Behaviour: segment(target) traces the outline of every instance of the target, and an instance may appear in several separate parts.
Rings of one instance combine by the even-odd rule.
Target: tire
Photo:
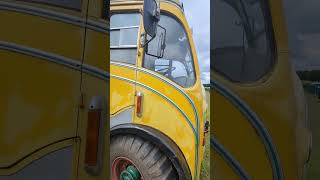
[[[110,161],[111,165],[110,166],[112,169],[116,166],[114,162],[120,158],[124,158],[130,160],[131,164],[135,166],[141,175],[144,180],[174,180],[179,179],[175,169],[172,164],[168,157],[159,150],[159,148],[152,143],[148,141],[146,141],[139,137],[131,135],[118,135],[118,136],[111,138],[110,149]],[[115,175],[113,175],[118,173],[112,173],[112,180],[116,180]]]

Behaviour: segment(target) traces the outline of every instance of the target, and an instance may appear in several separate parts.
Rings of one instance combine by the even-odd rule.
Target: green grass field
[[[210,178],[210,147],[209,138],[210,136],[209,135],[205,138],[207,139],[206,143],[207,142],[205,146],[205,150],[204,159],[201,166],[200,180],[209,180]]]
[[[320,100],[315,97],[315,96],[310,94],[306,92],[306,97],[308,101],[309,114],[309,118],[311,127],[311,129],[313,136],[313,147],[310,160],[307,171],[307,180],[319,180],[320,178]]]
[[[210,137],[210,132],[209,132],[206,138],[206,142],[204,155],[204,159],[201,166],[200,180],[209,180],[210,178]],[[209,120],[210,120],[210,96],[209,91],[205,91],[207,92],[206,97],[207,95],[206,100],[208,104],[208,109],[205,115],[205,118]]]

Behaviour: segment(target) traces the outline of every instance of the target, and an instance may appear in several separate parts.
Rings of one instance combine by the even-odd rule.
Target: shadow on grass
[[[313,95],[305,91],[306,98],[308,102],[309,119],[312,133],[313,137],[313,147],[311,155],[309,165],[308,163],[307,176],[307,180],[319,180],[320,178],[320,101]]]
[[[206,138],[206,142],[204,154],[204,159],[203,159],[201,167],[200,180],[209,180],[210,178],[210,133],[209,131]],[[207,89],[206,94],[206,100],[208,104],[208,108],[205,114],[205,119],[209,120],[210,122],[210,93]]]
[[[201,167],[200,180],[209,180],[210,178],[210,142],[209,144],[210,140],[210,135],[209,135],[210,133],[209,132],[206,138],[206,142],[204,155],[204,159],[203,159]]]

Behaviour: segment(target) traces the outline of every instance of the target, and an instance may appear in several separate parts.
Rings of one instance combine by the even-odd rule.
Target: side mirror
[[[166,29],[163,27],[159,25],[158,24],[157,34],[150,40],[146,43],[145,49],[145,53],[150,56],[152,56],[158,58],[163,58],[164,54],[164,51],[166,47]]]
[[[160,1],[158,0],[144,0],[143,14],[143,18],[145,31],[151,38],[154,38],[156,36],[157,30],[157,26],[160,19]]]

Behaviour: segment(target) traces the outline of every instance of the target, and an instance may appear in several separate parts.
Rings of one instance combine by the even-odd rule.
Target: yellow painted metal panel
[[[0,33],[0,38],[2,41],[11,42],[16,44],[20,44],[28,47],[32,47],[38,49],[60,55],[77,60],[81,61],[82,55],[83,46],[84,38],[84,28],[74,25],[46,18],[25,14],[19,12],[5,11],[0,11],[0,22],[6,26],[1,26]]]
[[[173,87],[167,83],[163,82],[170,79],[165,79],[166,77],[159,75],[157,75],[164,79],[164,80],[161,80],[149,74],[141,72],[138,72],[137,81],[142,83],[158,91],[168,98],[174,101],[181,109],[190,119],[193,126],[196,127],[196,117],[191,105],[186,97],[179,91],[176,88],[183,88],[179,87],[175,82],[169,81],[174,84],[175,88]],[[155,74],[157,74],[151,71],[150,72],[150,73]]]
[[[216,151],[211,150],[210,153],[210,158],[214,159],[214,161],[210,161],[213,163],[210,163],[210,176],[212,180],[241,180],[241,179],[226,162],[220,155],[215,152]]]
[[[263,143],[253,127],[237,108],[236,108],[222,96],[214,91],[213,92],[212,108],[214,106],[214,111],[213,118],[215,119],[213,128],[211,130],[214,134],[214,136],[239,163],[239,164],[243,166],[248,174],[254,179],[258,179],[262,177],[266,179],[272,179],[272,172],[269,161]],[[219,174],[222,172],[216,172]]]
[[[16,53],[0,50],[0,65],[1,69],[0,74],[0,80],[2,83],[0,90],[1,98],[0,108],[2,109],[0,116],[0,153],[0,167],[4,167],[9,166],[36,150],[49,144],[66,138],[75,137],[76,133],[78,104],[79,102],[80,72],[45,60]]]
[[[57,150],[58,146],[54,143],[67,139],[76,137],[81,75],[80,68],[83,53],[85,30],[83,26],[72,21],[66,22],[62,17],[67,17],[73,19],[85,20],[85,13],[34,3],[18,1],[2,1],[1,4],[9,2],[12,7],[20,7],[16,9],[0,11],[0,21],[2,24],[0,31],[0,38],[1,44],[11,44],[11,50],[5,50],[3,45],[0,51],[0,80],[2,83],[0,90],[1,98],[0,107],[3,111],[0,115],[0,147],[0,164],[1,172],[10,173],[14,173],[29,163],[43,155],[37,153]],[[76,153],[73,165],[73,176],[75,174],[78,161]],[[78,64],[71,67],[66,65],[66,63]],[[46,10],[54,12],[49,15],[45,13]],[[86,8],[86,1],[83,1],[83,8]],[[66,61],[64,65],[60,65],[62,61]]]
[[[110,113],[111,115],[116,113],[129,106],[130,106],[134,105],[135,87],[135,85],[129,82],[126,82],[121,80],[115,79],[111,77],[110,84],[111,89],[110,94]],[[123,67],[119,67],[112,65],[110,67],[111,74],[114,75],[120,76],[128,79],[135,80],[135,71]]]

